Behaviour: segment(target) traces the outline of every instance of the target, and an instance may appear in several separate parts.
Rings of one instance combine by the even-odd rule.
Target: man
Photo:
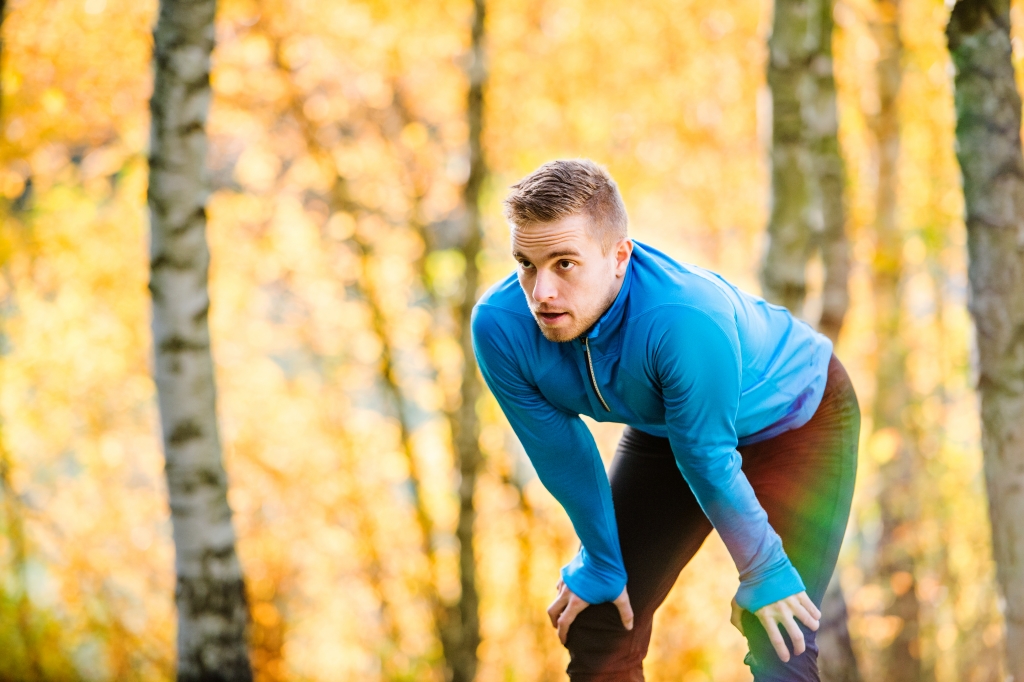
[[[860,415],[853,389],[828,340],[782,308],[740,291],[713,272],[677,262],[652,248],[628,238],[626,212],[615,184],[605,170],[586,159],[546,163],[514,186],[505,202],[517,272],[492,287],[475,306],[473,322],[474,345],[481,371],[545,485],[567,511],[583,546],[564,569],[549,615],[571,657],[567,673],[578,682],[643,681],[642,661],[649,646],[653,614],[713,526],[722,538],[739,570],[740,586],[732,605],[732,621],[746,636],[750,652],[745,660],[758,682],[818,679],[815,639],[821,600],[835,565],[848,518],[854,483]],[[590,433],[578,416],[627,424],[608,477]]]

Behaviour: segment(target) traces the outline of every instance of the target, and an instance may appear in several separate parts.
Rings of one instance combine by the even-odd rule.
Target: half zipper
[[[604,399],[599,389],[594,370],[589,345],[589,341],[588,337],[584,337],[583,341],[585,356],[586,356],[590,379],[595,392],[600,402],[606,411],[611,411],[610,408]]]

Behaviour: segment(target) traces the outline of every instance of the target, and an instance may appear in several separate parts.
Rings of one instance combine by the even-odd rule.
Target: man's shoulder
[[[519,283],[515,271],[505,278],[492,285],[478,300],[474,307],[474,316],[477,317],[482,315],[489,320],[494,320],[522,318],[532,321],[532,316]]]
[[[515,272],[491,286],[480,298],[474,306],[472,327],[475,337],[485,333],[500,332],[504,335],[519,335],[528,333],[535,324],[516,276]]]
[[[735,310],[735,287],[715,272],[693,265],[678,261],[646,245],[639,244],[636,273],[637,297],[630,316],[634,318],[670,318],[681,315],[687,317],[693,314],[703,314],[724,322],[733,318]]]

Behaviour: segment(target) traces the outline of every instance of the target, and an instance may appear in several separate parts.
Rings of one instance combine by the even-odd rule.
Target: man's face
[[[619,240],[604,253],[600,239],[591,236],[589,215],[574,214],[553,222],[532,224],[512,228],[512,252],[519,264],[518,278],[531,310],[545,338],[558,342],[571,341],[590,328],[609,307],[620,289],[632,249],[632,243],[626,238]]]

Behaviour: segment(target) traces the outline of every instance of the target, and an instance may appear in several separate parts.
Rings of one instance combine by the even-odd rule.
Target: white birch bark
[[[955,66],[954,90],[957,121],[957,154],[962,173],[966,212],[970,292],[969,307],[976,329],[984,464],[998,583],[1005,602],[1007,679],[1024,680],[1024,158],[1021,146],[1021,100],[1015,84],[1010,35],[1010,0],[962,0],[954,6],[947,29],[948,46]]]
[[[207,186],[205,163],[207,144],[205,125],[211,94],[209,78],[216,0],[162,0],[154,36],[155,85],[151,103],[152,120],[148,203],[151,217],[151,280],[155,369],[176,557],[178,625],[178,680],[250,681],[252,677],[245,641],[247,611],[241,567],[237,556],[215,412],[215,391],[208,322],[209,300],[207,286],[209,255],[205,234]]]
[[[848,306],[849,249],[844,231],[843,166],[838,147],[838,120],[832,58],[832,0],[776,0],[769,47],[768,83],[772,94],[772,172],[771,211],[761,277],[765,297],[801,315],[807,288],[806,265],[814,250],[821,249],[825,278],[822,295],[822,313],[817,327],[834,340],[837,336]]]
[[[797,316],[803,313],[807,287],[806,266],[815,249],[820,249],[824,270],[821,316],[816,327],[834,341],[838,338],[848,305],[849,249],[844,230],[845,218],[843,205],[844,177],[838,142],[838,120],[832,58],[833,0],[776,0],[769,49],[768,81],[772,95],[771,208],[766,247],[760,275],[765,299],[786,307]],[[819,664],[825,682],[859,680],[846,623],[846,607],[837,581],[825,595],[822,610],[832,616],[821,625]],[[843,677],[828,677],[832,671],[844,671]]]

